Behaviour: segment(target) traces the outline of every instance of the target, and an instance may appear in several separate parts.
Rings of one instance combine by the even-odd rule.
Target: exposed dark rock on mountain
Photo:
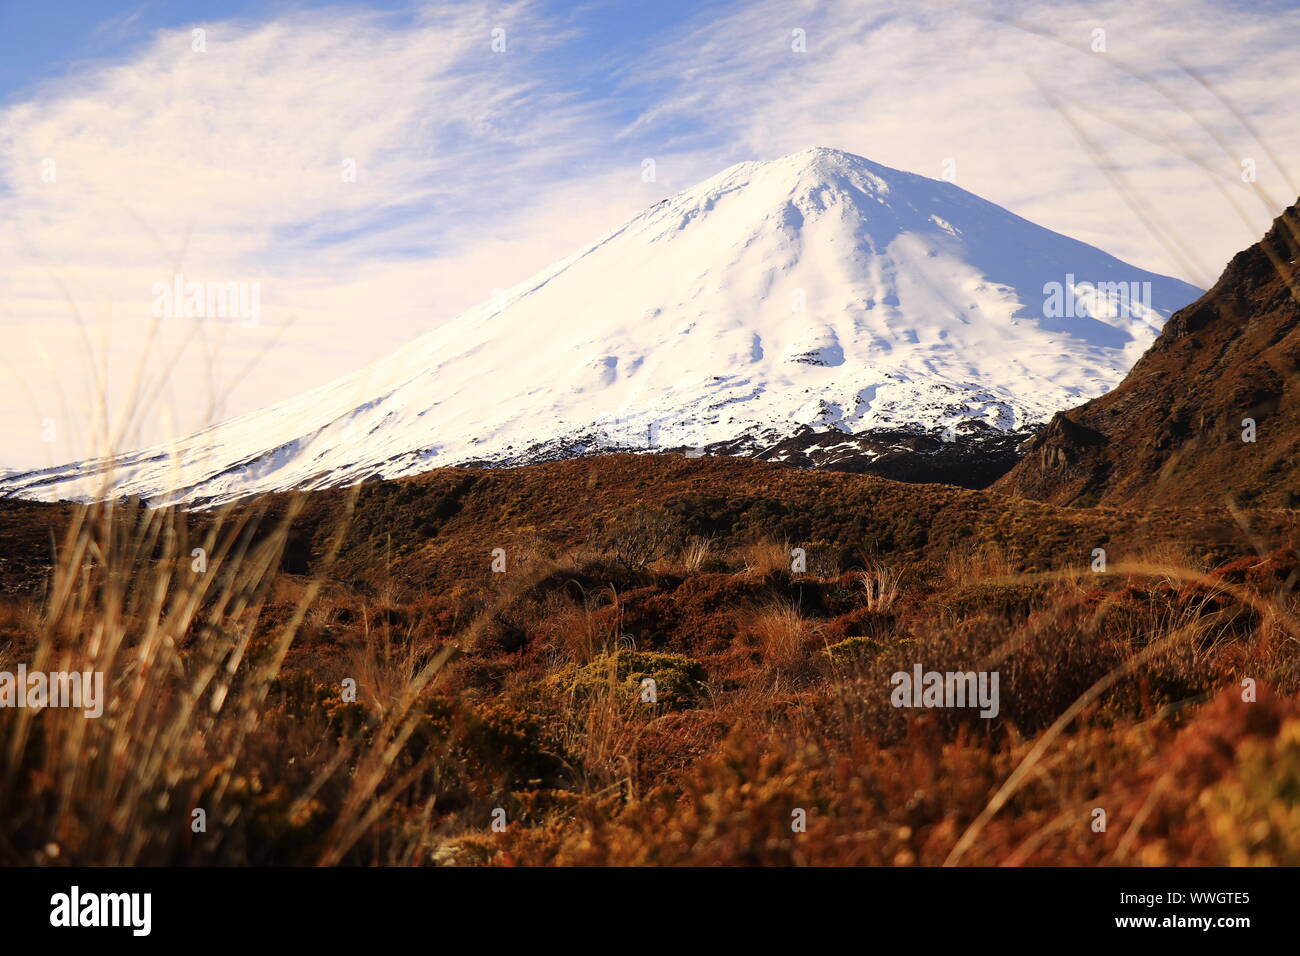
[[[870,474],[902,482],[950,484],[973,489],[987,488],[1019,462],[1024,446],[1037,429],[1005,433],[967,421],[952,432],[875,429],[855,434],[807,429],[746,456],[808,468],[818,468],[858,474]],[[726,454],[726,448],[709,449],[711,454]]]
[[[1027,448],[1023,461],[994,486],[994,490],[1058,504],[1101,505],[1241,504],[1289,507],[1300,505],[1300,285],[1296,274],[1300,249],[1300,206],[1293,206],[1277,219],[1262,240],[1232,259],[1213,289],[1171,318],[1158,338],[1117,389],[1068,412],[1058,414]]]

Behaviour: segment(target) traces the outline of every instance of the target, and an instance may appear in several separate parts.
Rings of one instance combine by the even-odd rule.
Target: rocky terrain
[[[1300,282],[1296,273],[1300,251],[1300,207],[1291,206],[1258,243],[1232,258],[1215,286],[1195,302],[1175,314],[1152,346],[1117,388],[1074,409],[1058,413],[1027,449],[1024,461],[994,486],[1005,493],[1063,504],[1128,506],[1227,503],[1296,507],[1300,502]]]

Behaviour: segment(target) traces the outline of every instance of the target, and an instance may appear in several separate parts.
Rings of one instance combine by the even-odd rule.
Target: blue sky
[[[5,3],[0,8],[0,35],[12,38],[0,60],[0,105],[39,100],[48,86],[146,56],[160,31],[181,31],[230,22],[253,25],[309,14],[375,12],[386,28],[398,32],[417,21],[422,3],[402,0],[344,3],[264,2],[253,0],[210,0],[206,2],[69,0],[50,4]],[[510,36],[511,50],[529,56],[530,79],[545,85],[551,95],[581,102],[611,131],[632,124],[671,82],[667,77],[644,77],[634,66],[660,43],[687,35],[729,4],[712,0],[594,0],[576,2],[531,3],[551,34],[543,44],[526,34]],[[376,224],[345,222],[320,237],[312,224],[291,224],[276,232],[281,241],[312,235],[325,242],[342,240]],[[659,141],[712,140],[707,128],[679,117],[655,132]],[[639,163],[646,148],[634,135],[618,142],[608,141],[600,157],[583,162],[608,162],[611,156],[622,155],[628,163]],[[387,226],[400,226],[405,218],[422,216],[423,209],[386,209],[382,218]],[[483,3],[488,22],[509,22],[510,3]],[[412,254],[438,251],[440,243],[426,243],[406,249]]]
[[[86,411],[135,388],[137,369],[155,377],[156,407],[131,423],[146,441],[277,401],[355,369],[597,238],[646,207],[737,162],[771,159],[816,145],[844,148],[885,164],[956,183],[1027,218],[1145,267],[1204,286],[1300,191],[1300,131],[1293,119],[1300,78],[1293,61],[1300,13],[1292,2],[1260,8],[1213,0],[1064,0],[1058,3],[865,0],[393,2],[335,4],[70,0],[40,4],[0,0],[0,286],[0,323],[9,363],[0,386],[0,467],[76,457],[88,440]],[[177,273],[263,284],[266,320],[258,330],[154,328],[149,289]],[[51,415],[70,424],[53,446],[35,439]],[[1204,88],[1178,64],[1194,65],[1219,95]],[[206,49],[191,49],[192,28],[206,29]],[[507,31],[504,55],[491,49],[496,28]]]
[[[9,37],[0,66],[0,102],[10,102],[32,91],[39,83],[100,62],[121,60],[146,47],[156,31],[238,19],[271,20],[304,10],[361,8],[390,12],[395,26],[410,18],[414,6],[407,0],[376,0],[360,3],[277,2],[273,0],[205,0],[198,2],[167,0],[68,0],[39,4],[7,0],[0,4],[0,36]],[[728,6],[716,0],[590,0],[586,2],[550,2],[539,5],[554,22],[570,25],[575,37],[564,49],[566,79],[574,89],[588,96],[609,98],[614,104],[636,84],[620,74],[620,66],[653,46],[662,37]],[[626,101],[621,108],[630,117],[636,105]]]
[[[116,2],[112,0],[68,0],[37,4],[6,0],[0,7],[0,36],[6,37],[5,56],[0,59],[0,99],[7,102],[29,90],[41,81],[60,76],[90,61],[122,58],[146,44],[152,32],[160,28],[188,26],[197,17],[226,19],[277,10],[278,4],[221,0],[212,3],[144,2]]]

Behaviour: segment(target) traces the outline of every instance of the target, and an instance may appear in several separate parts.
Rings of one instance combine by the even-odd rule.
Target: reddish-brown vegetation
[[[14,506],[0,517],[6,552],[33,570],[5,579],[0,662],[99,667],[111,676],[113,704],[98,721],[63,711],[0,711],[0,859],[50,863],[921,864],[1300,863],[1300,702],[1293,512],[1065,510],[990,494],[732,460],[613,456],[505,471],[455,471],[270,501],[220,515]],[[890,675],[919,664],[936,671],[998,671],[1001,701],[996,719],[969,710],[892,707]],[[205,546],[209,570],[192,572],[188,555]],[[192,831],[193,809],[206,810],[207,831]],[[1106,571],[1093,571],[1093,549],[1107,549]]]

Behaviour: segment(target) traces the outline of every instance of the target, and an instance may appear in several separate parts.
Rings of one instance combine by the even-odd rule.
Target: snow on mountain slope
[[[805,425],[855,432],[877,427],[946,426],[971,418],[1005,431],[1041,421],[1117,385],[1175,309],[1198,297],[1196,287],[1132,267],[1092,247],[1044,229],[950,184],[903,172],[839,151],[815,147],[771,162],[744,162],[653,206],[593,244],[360,371],[296,398],[160,447],[110,459],[0,477],[0,494],[51,499],[136,494],[156,502],[211,504],[267,490],[323,487],[465,463],[513,464],[610,448],[671,448],[742,439],[757,445],[778,441]],[[1063,318],[1046,305],[1051,283],[1150,282],[1150,299],[1123,310],[1082,293]]]

